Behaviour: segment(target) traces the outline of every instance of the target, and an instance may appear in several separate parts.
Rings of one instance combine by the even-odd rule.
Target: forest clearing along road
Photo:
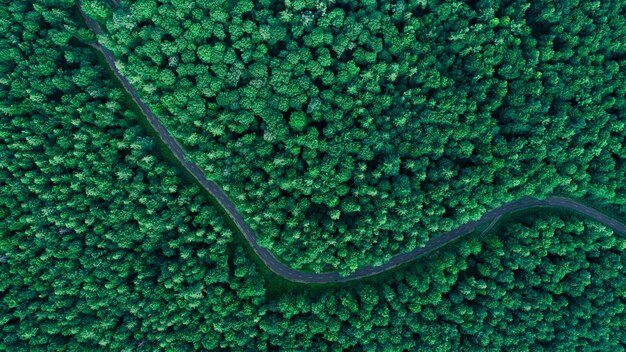
[[[147,119],[152,127],[157,133],[183,167],[191,174],[202,187],[211,194],[229,216],[260,258],[271,271],[287,280],[304,283],[317,283],[346,282],[382,273],[400,265],[432,252],[450,243],[471,233],[478,227],[484,224],[490,223],[485,232],[493,227],[502,216],[527,209],[542,207],[555,208],[568,210],[590,218],[612,229],[615,233],[626,237],[626,226],[621,222],[575,200],[562,197],[552,196],[543,200],[526,198],[507,203],[484,214],[480,219],[466,223],[453,230],[427,241],[424,246],[411,251],[393,256],[391,260],[380,266],[368,266],[360,268],[346,276],[336,272],[317,273],[295,270],[282,263],[268,250],[257,243],[257,237],[253,230],[244,220],[241,214],[237,211],[233,202],[216,183],[207,179],[204,173],[198,166],[187,160],[185,153],[181,146],[169,133],[150,108],[140,98],[137,91],[127,78],[121,74],[115,64],[115,57],[111,51],[97,43],[91,45],[103,55],[109,67]],[[85,14],[81,6],[81,13],[88,27],[97,35],[102,34],[102,30],[99,24]]]

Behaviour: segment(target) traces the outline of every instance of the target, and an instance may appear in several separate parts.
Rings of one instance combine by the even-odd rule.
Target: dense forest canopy
[[[104,40],[130,61],[121,63],[170,127],[245,208],[261,233],[277,234],[265,242],[297,267],[305,263],[289,257],[289,245],[310,259],[320,258],[310,269],[324,268],[323,234],[336,237],[337,256],[326,264],[340,268],[366,262],[397,249],[405,236],[417,245],[423,226],[433,233],[465,221],[489,206],[529,192],[560,191],[582,196],[588,194],[620,208],[623,202],[623,11],[618,3],[571,2],[558,9],[546,4],[479,2],[473,13],[465,5],[362,2],[361,9],[334,2],[324,9],[293,1],[288,8],[270,1],[224,8],[202,1],[124,2],[116,12],[105,2],[85,1],[86,9],[115,35]],[[598,223],[559,213],[531,213],[506,223],[483,241],[473,237],[386,276],[345,286],[280,288],[270,292],[271,285],[284,284],[253,262],[254,259],[238,242],[226,220],[192,182],[186,182],[176,164],[167,161],[154,136],[88,43],[94,39],[77,15],[76,1],[37,0],[32,2],[3,0],[0,13],[0,350],[619,350],[626,344],[626,242]],[[151,65],[140,51],[152,45],[157,54],[163,38],[175,43],[191,30],[160,34],[156,22],[167,23],[162,29],[211,24],[210,60],[235,60],[224,64],[227,75],[238,61],[261,79],[258,100],[277,113],[288,96],[282,123],[271,124],[254,115],[245,130],[236,130],[247,110],[238,91],[249,85],[218,83],[206,66],[171,43],[168,70],[160,66],[157,55]],[[319,92],[311,111],[297,108],[297,95],[268,88],[273,57],[281,60],[288,88],[297,68],[289,66],[294,40],[298,47],[319,46],[320,79],[337,102]],[[414,40],[393,44],[374,31],[371,48],[346,32],[345,57],[322,52],[329,31],[319,24],[319,14],[344,13],[328,20],[341,38],[344,23],[380,22],[400,39],[413,23]],[[260,165],[273,155],[284,155],[276,165],[330,160],[304,169],[283,167],[291,175],[276,177],[274,182],[288,182],[275,198],[304,203],[288,216],[270,198],[276,183],[264,184],[279,168],[261,172]],[[250,52],[250,62],[240,58],[232,40],[238,12],[242,26],[254,26],[240,38],[266,34],[266,49]],[[403,56],[428,37],[434,43],[422,56],[439,58],[417,69],[414,83],[402,69]],[[509,61],[513,52],[534,53],[523,64],[491,66],[479,56],[506,50],[500,59]],[[373,76],[379,86],[348,75],[357,69],[364,74],[385,63],[396,68],[398,76]],[[333,209],[316,197],[333,197],[313,187],[320,180],[347,191]],[[208,88],[181,73],[184,69],[203,68],[209,76]],[[504,36],[519,33],[509,46],[481,37],[482,30]],[[361,238],[358,231],[364,219],[374,219],[380,231]],[[189,120],[194,93],[207,111]],[[423,209],[413,214],[417,225],[401,225],[422,197]],[[383,48],[372,63],[367,54],[381,36]],[[157,72],[184,89],[165,89],[166,79],[151,81]],[[166,106],[177,92],[185,102],[172,111]],[[296,217],[278,233],[260,231]],[[497,98],[487,87],[504,85],[507,93]],[[465,73],[485,74],[467,87]],[[355,169],[344,175],[337,163],[354,163]],[[537,51],[521,50],[535,35]],[[373,240],[362,255],[356,241]],[[343,84],[357,84],[356,93],[342,92]],[[456,45],[444,40],[446,34],[461,36]],[[294,17],[311,18],[300,30]],[[518,25],[524,18],[539,19],[531,26]],[[359,148],[371,148],[373,156],[364,159]],[[207,28],[195,26],[195,32],[206,37]],[[384,232],[387,221],[403,220]],[[335,72],[339,61],[347,62],[344,71]],[[406,93],[406,110],[396,100]],[[490,133],[473,136],[491,123]],[[225,54],[212,57],[213,46]],[[276,133],[276,140],[257,133]],[[307,67],[298,78],[313,74]]]
[[[566,195],[620,208],[626,201],[624,183],[624,120],[626,11],[622,2],[572,1],[555,4],[550,1],[229,1],[129,1],[119,8],[103,7],[99,15],[108,33],[100,40],[117,54],[120,69],[137,84],[142,95],[202,168],[228,192],[260,238],[260,242],[290,266],[315,271],[350,271],[367,264],[379,264],[392,253],[407,251],[510,200],[525,196]]]

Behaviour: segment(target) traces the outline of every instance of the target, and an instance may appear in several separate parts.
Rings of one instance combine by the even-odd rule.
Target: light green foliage
[[[150,19],[156,12],[157,8],[157,4],[156,0],[140,0],[133,3],[130,7],[130,12],[137,20],[142,21],[140,20]]]
[[[292,113],[289,120],[289,124],[295,132],[296,131],[302,131],[306,127],[307,123],[306,115],[302,112],[295,112],[293,113]]]
[[[111,10],[106,0],[82,0],[83,8],[86,14],[93,18],[98,20],[102,20],[106,18],[106,17],[110,15]]]

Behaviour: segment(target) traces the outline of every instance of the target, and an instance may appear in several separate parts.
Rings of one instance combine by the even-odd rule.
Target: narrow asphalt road
[[[182,148],[179,144],[167,131],[152,111],[141,99],[132,84],[120,73],[115,64],[115,58],[112,52],[99,44],[92,44],[104,57],[110,68],[145,116],[151,125],[181,164],[221,205],[247,240],[257,254],[269,269],[278,275],[288,280],[304,283],[319,283],[346,282],[378,274],[415,259],[438,249],[447,244],[471,233],[479,226],[489,223],[489,229],[504,215],[523,210],[540,207],[558,208],[569,210],[594,220],[610,228],[616,233],[622,236],[626,236],[626,225],[592,208],[571,199],[553,196],[543,200],[526,198],[510,202],[488,212],[479,219],[462,225],[457,228],[430,240],[423,247],[417,248],[412,251],[393,256],[391,260],[380,266],[368,266],[360,268],[345,277],[336,272],[314,273],[292,269],[275,258],[273,254],[258,244],[256,235],[237,210],[233,203],[218,185],[212,181],[208,180],[202,170],[196,165],[188,161]],[[98,23],[87,16],[83,11],[81,6],[81,12],[89,28],[96,34],[101,34],[102,30]]]

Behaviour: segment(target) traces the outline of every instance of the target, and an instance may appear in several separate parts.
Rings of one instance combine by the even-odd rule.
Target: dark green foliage
[[[303,289],[265,295],[268,283],[235,240],[225,221],[193,184],[184,183],[174,165],[166,164],[153,139],[137,124],[139,119],[92,49],[78,41],[90,38],[76,18],[73,1],[13,2],[0,12],[0,256],[0,350],[16,351],[129,350],[365,350],[369,351],[516,350],[621,350],[625,344],[626,243],[600,225],[571,216],[533,214],[508,223],[497,236],[464,241],[381,279],[312,293]],[[552,75],[551,80],[581,79],[579,90],[569,90],[571,82],[545,95],[578,100],[560,120],[551,117],[545,130],[519,128],[536,139],[511,138],[515,131],[498,131],[504,154],[516,149],[520,168],[511,180],[498,175],[494,199],[504,199],[507,186],[536,188],[536,174],[571,177],[570,187],[581,185],[621,205],[621,180],[623,125],[617,121],[623,88],[610,85],[622,73],[620,63],[597,67],[596,75],[616,78],[585,81],[586,73],[566,73],[596,64],[573,64]],[[346,184],[328,212],[339,234],[356,247],[361,241],[351,226],[370,209],[362,197],[370,196],[382,210],[396,199],[442,196],[454,189],[455,176],[437,170],[455,170],[458,159],[443,157],[415,162],[414,169],[423,168],[423,178],[439,180],[417,194],[414,189],[415,176],[401,173],[407,160],[390,154],[380,159],[378,183],[356,184],[360,170],[358,155],[318,156],[315,147],[297,150],[320,164],[308,171],[316,178],[332,173]],[[265,55],[288,36],[283,23],[291,23],[288,32],[315,47],[320,71],[333,66],[335,52],[323,47],[334,40],[314,28],[340,28],[344,22],[357,23],[349,6],[319,9],[304,1],[294,1],[274,18],[267,14],[268,46],[247,53],[256,63],[249,76],[261,80],[270,77]],[[328,144],[316,130],[329,119],[344,123],[338,106],[316,115],[328,102],[321,98],[310,102],[305,113],[289,106],[284,113],[263,115],[274,120],[296,139],[284,141],[287,152],[280,154],[271,143],[256,146],[255,141],[274,138],[247,133],[231,143],[257,149],[259,157],[274,157],[278,168],[290,163],[288,155],[306,143]],[[258,115],[244,111],[228,111],[204,95],[196,100],[224,124],[214,124],[198,111],[199,129],[195,135],[180,131],[185,140],[203,147],[208,132],[225,140],[258,123]],[[303,192],[290,210],[302,217],[259,212],[260,220],[291,223],[290,236],[307,235],[293,228],[315,228],[317,219],[305,213],[325,210],[316,199],[325,195]],[[211,11],[211,21],[201,21],[203,12],[191,15],[219,37],[242,17],[240,33],[265,35],[249,28],[255,4],[241,1],[234,9]],[[293,103],[238,84],[232,62],[224,69],[231,83],[207,82],[200,94],[217,95],[232,105],[253,94],[262,102]],[[399,4],[376,16],[377,2],[368,1],[360,11],[370,11],[368,26],[379,29],[378,22],[402,23],[408,13],[427,17],[427,6]],[[175,112],[202,81],[202,72],[186,83],[179,77],[182,63],[155,71],[178,87],[188,87],[179,98],[163,89]],[[533,16],[547,27],[537,27],[539,36],[563,23],[558,32],[590,30],[590,22],[581,27],[567,21],[570,12],[533,9]],[[170,15],[162,7],[185,14],[184,0],[166,4],[144,1],[130,6],[142,19],[167,20]],[[567,164],[551,163],[552,169],[530,159],[527,148],[534,152],[542,149],[541,137],[553,144],[543,161],[573,153]],[[612,16],[601,17],[601,4],[580,3],[576,16],[586,12],[618,33],[620,22]],[[473,190],[470,198],[457,200],[459,222],[477,214],[467,202],[491,195]],[[435,226],[447,209],[429,200],[422,211]],[[368,58],[368,47],[339,48],[364,54],[346,67],[345,79]],[[338,248],[336,266],[356,264],[354,248]],[[324,10],[329,18],[316,26],[291,19],[295,14],[313,16]],[[484,19],[491,27],[513,24],[518,13],[499,12],[498,19]],[[578,40],[612,52],[619,62],[620,46],[582,38]],[[311,260],[324,253],[324,247],[300,245],[296,248]],[[312,187],[293,178],[271,179],[282,188]],[[474,155],[474,141],[459,138],[459,155]],[[141,85],[146,95],[161,94],[163,81]],[[120,9],[110,19],[122,29],[132,23]],[[368,256],[381,258],[394,248],[389,239]],[[575,116],[583,126],[577,134],[563,138]],[[222,147],[211,151],[216,160],[240,151]],[[342,144],[367,133],[337,132]],[[398,55],[402,50],[391,47],[374,62]],[[509,100],[510,114],[531,106]],[[224,55],[210,60],[238,61],[224,45]],[[552,55],[567,55],[568,43],[561,43]],[[253,190],[249,197],[285,197]],[[355,29],[344,35],[358,41],[361,34]],[[586,98],[601,105],[580,108]],[[152,56],[166,66],[171,56]],[[321,73],[323,83],[341,78]],[[255,185],[268,180],[255,172]],[[441,15],[455,9],[440,4]],[[393,121],[402,121],[402,114],[393,114]],[[471,171],[462,171],[459,177],[471,177]],[[394,231],[396,243],[405,235]],[[249,200],[240,189],[239,201]],[[283,168],[287,176],[298,169]],[[445,133],[467,133],[445,128]],[[477,85],[457,89],[482,89]],[[193,60],[189,53],[180,62]],[[506,169],[502,155],[498,165]],[[416,118],[407,116],[405,125]]]
[[[123,62],[123,72],[136,80],[145,97],[206,173],[225,187],[267,248],[290,266],[318,271],[349,270],[378,261],[386,253],[406,252],[435,236],[481,215],[488,209],[521,196],[542,196],[553,193],[593,199],[599,204],[624,206],[624,168],[625,54],[626,21],[622,2],[565,2],[557,6],[548,1],[413,1],[403,2],[305,1],[277,2],[172,1],[152,2],[138,1],[119,9],[106,24],[109,34],[105,41]]]

